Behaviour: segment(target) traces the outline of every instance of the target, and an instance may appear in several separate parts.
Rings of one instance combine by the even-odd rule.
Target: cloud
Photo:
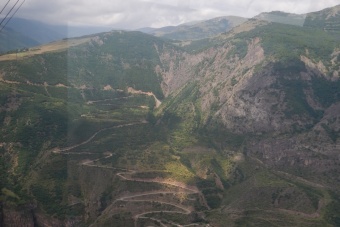
[[[296,1],[296,0],[228,0],[127,0],[60,0],[56,1],[36,0],[27,0],[18,13],[17,16],[55,24],[86,25],[94,25],[109,26],[115,28],[120,28],[131,29],[150,26],[155,27],[174,25],[191,21],[209,19],[214,17],[232,15],[247,17],[252,17],[260,13],[277,10],[300,14],[319,10],[339,4],[339,0],[325,0],[321,1],[305,0]]]

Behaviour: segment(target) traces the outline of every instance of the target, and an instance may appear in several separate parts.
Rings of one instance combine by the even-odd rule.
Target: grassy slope
[[[6,55],[1,57],[0,68],[6,72],[4,79],[24,82],[29,81],[36,84],[42,84],[46,82],[53,85],[60,83],[66,85],[80,86],[85,85],[89,87],[102,88],[107,85],[111,85],[112,88],[118,89],[125,89],[128,85],[138,90],[151,91],[159,98],[163,98],[159,78],[154,71],[154,67],[158,64],[160,64],[156,47],[162,48],[163,42],[156,38],[139,32],[113,32],[109,34],[100,34],[92,39],[86,38],[66,40],[35,48],[20,55],[18,61],[6,61],[6,59],[16,60],[16,55]]]

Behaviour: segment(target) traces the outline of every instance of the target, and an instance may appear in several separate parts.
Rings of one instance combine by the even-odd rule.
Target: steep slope
[[[182,128],[178,129],[182,135],[189,131],[197,132],[198,128],[205,128],[212,143],[220,149],[242,149],[248,158],[273,171],[281,177],[298,180],[297,184],[309,182],[307,188],[314,188],[318,191],[307,195],[314,199],[315,215],[302,206],[302,213],[320,216],[320,209],[324,210],[329,218],[339,206],[336,193],[332,195],[333,202],[327,201],[330,195],[323,194],[323,188],[338,193],[339,181],[337,174],[339,162],[339,139],[337,106],[339,105],[339,35],[325,33],[322,28],[313,29],[273,23],[263,23],[252,20],[211,41],[215,46],[207,45],[206,50],[192,55],[179,54],[172,64],[171,73],[163,73],[163,89],[169,96],[162,109],[164,116],[170,116],[178,122],[182,122]],[[268,190],[295,190],[286,186],[270,187],[263,185],[259,188],[246,180],[252,189],[244,194],[235,197],[250,195],[257,193],[272,194]],[[260,202],[252,198],[253,202],[245,201],[244,205],[235,208],[236,201],[228,199],[221,203],[227,206],[226,213],[239,211],[251,203],[250,208]],[[266,212],[258,212],[252,217],[246,217],[241,223],[250,223],[260,217],[266,219]],[[185,144],[177,140],[178,146],[187,146],[196,142],[189,137]],[[331,218],[331,223],[339,223],[336,215]],[[318,206],[318,201],[326,204],[326,208]],[[248,171],[242,169],[244,176]],[[268,209],[264,203],[262,209]],[[188,74],[188,67],[193,69]],[[255,177],[250,174],[249,178]],[[180,60],[180,64],[175,63]]]
[[[43,85],[45,82],[52,85],[62,84],[66,86],[94,88],[101,88],[107,86],[117,89],[123,89],[127,86],[132,86],[136,89],[146,91],[152,91],[161,99],[163,95],[159,85],[159,79],[153,69],[159,61],[157,54],[157,46],[163,45],[162,41],[139,32],[133,33],[128,33],[121,31],[114,31],[116,32],[102,34],[89,38],[83,38],[71,40],[66,40],[48,45],[34,48],[30,51],[24,53],[19,56],[20,61],[5,61],[8,59],[16,59],[17,55],[7,55],[2,57],[1,67],[3,74],[2,78],[5,80],[13,80],[24,83],[29,82],[35,84]],[[68,50],[68,46],[75,46]],[[25,57],[33,55],[30,59]],[[45,52],[48,52],[42,56],[40,55]],[[14,70],[7,70],[12,67]],[[130,49],[127,53],[126,48]]]
[[[317,12],[307,14],[306,21],[305,20],[304,26],[308,27],[321,28],[326,31],[333,32],[339,32],[339,25],[340,9],[340,5],[333,7],[322,10]]]
[[[162,53],[162,48],[177,48],[155,37],[136,32],[117,31],[84,38],[65,40],[32,49],[14,58],[10,55],[4,55],[1,64],[1,150],[0,160],[1,164],[1,224],[20,226],[25,224],[32,225],[75,226],[99,223],[112,223],[112,219],[121,219],[121,223],[143,222],[151,214],[156,215],[160,212],[176,212],[182,216],[183,221],[188,223],[197,222],[194,213],[208,207],[205,199],[195,184],[200,181],[171,149],[167,142],[167,129],[161,126],[156,126],[152,110],[163,96],[159,82],[160,78],[155,69],[160,62],[158,53]]]
[[[321,29],[325,31],[332,32],[339,32],[339,25],[340,5],[328,8],[315,12],[304,14],[295,14],[287,13],[279,11],[268,12],[262,13],[254,17],[255,19],[278,23],[294,25],[298,26],[311,27]]]
[[[304,119],[306,126],[309,119],[317,117],[318,107],[307,101],[323,99],[323,108],[327,108],[330,104],[338,101],[338,95],[335,89],[329,93],[331,99],[327,101],[321,97],[321,91],[315,90],[315,84],[321,81],[333,81],[335,88],[338,78],[338,68],[337,51],[339,38],[319,30],[307,28],[303,29],[294,26],[272,23],[258,26],[247,32],[237,31],[242,29],[241,25],[233,35],[226,34],[211,41],[216,45],[197,54],[178,54],[172,65],[171,73],[163,73],[163,91],[171,90],[165,94],[170,94],[186,84],[190,80],[195,79],[204,85],[200,91],[203,112],[211,112],[211,107],[214,102],[218,109],[213,117],[223,117],[223,112],[228,112],[228,118],[224,118],[225,125],[235,131],[244,130],[244,132],[261,131],[268,132],[273,130],[283,132],[289,131],[290,123],[277,122],[273,119],[265,123],[269,116],[283,116],[284,121],[289,121],[294,117],[300,117]],[[246,117],[245,112],[240,112],[241,99],[252,99],[258,92],[262,92],[268,87],[276,98],[271,105],[283,105],[274,112],[272,107],[257,106],[256,101],[252,101],[253,108]],[[286,93],[285,100],[280,101],[280,95],[274,93],[275,88]],[[315,97],[306,97],[307,90],[313,90]],[[249,119],[254,118],[254,122],[245,122],[240,125],[242,118]],[[254,21],[250,21],[243,25],[246,30]],[[297,95],[288,96],[290,88]],[[189,67],[196,69],[187,73]],[[160,60],[166,60],[167,56],[163,56]],[[233,116],[239,120],[229,119]],[[212,90],[216,94],[212,96]],[[181,63],[175,65],[176,61]],[[263,111],[262,114],[256,110]],[[278,104],[282,101],[286,103]],[[258,120],[259,125],[255,125]],[[238,92],[246,92],[241,94]]]

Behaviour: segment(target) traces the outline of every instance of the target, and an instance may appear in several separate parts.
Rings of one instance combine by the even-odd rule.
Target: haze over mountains
[[[188,23],[177,26],[173,26],[155,29],[149,28],[150,29],[145,28],[140,30],[146,32],[146,33],[154,35],[158,37],[161,37],[169,39],[180,40],[194,40],[207,38],[215,36],[221,33],[226,32],[239,25],[245,22],[248,19],[234,16],[227,16],[225,17],[219,17],[204,21]]]
[[[77,37],[102,32],[106,32],[112,29],[108,27],[99,27],[90,26],[80,27],[64,25],[51,25],[36,21],[18,18],[13,18],[7,25],[3,32],[0,35],[0,52],[5,52],[17,49],[28,48],[47,43],[67,38]]]
[[[6,52],[12,50],[32,47],[54,41],[60,40],[64,38],[69,38],[98,33],[112,30],[112,28],[104,27],[80,27],[56,25],[50,25],[40,22],[17,18],[14,18],[8,25],[4,32],[0,35],[0,52]],[[225,17],[220,17],[205,21],[188,23],[177,26],[171,26],[157,29],[153,28],[142,28],[137,30],[160,37],[171,39],[187,40],[196,39],[201,39],[215,36],[221,33],[229,31],[232,28],[246,21],[248,19],[232,16]]]
[[[340,220],[340,77],[340,9],[335,7],[304,15],[295,15],[279,12],[264,13],[252,19],[232,18],[220,18],[168,28],[144,31],[155,35],[134,31],[112,31],[49,43],[18,54],[5,54],[0,57],[0,122],[1,126],[0,149],[0,225],[7,226],[164,226],[340,226]]]
[[[69,38],[109,31],[113,29],[109,27],[80,26],[54,25],[45,24],[41,22],[18,18],[14,18],[8,25],[0,37],[0,52],[5,52],[18,49],[27,48],[63,39],[64,38]],[[226,16],[224,17],[219,17],[204,21],[191,22],[175,26],[171,26],[160,28],[151,28],[149,27],[137,29],[137,31],[141,31],[155,36],[173,40],[196,40],[213,37],[221,33],[227,32],[233,28],[245,22],[248,18],[244,18],[235,16]],[[307,14],[293,14],[277,11],[258,14],[255,18],[261,20],[299,26],[303,26],[305,23]],[[331,10],[337,10],[338,5]],[[313,14],[309,13],[309,17],[313,17]],[[326,9],[324,13],[329,14]]]

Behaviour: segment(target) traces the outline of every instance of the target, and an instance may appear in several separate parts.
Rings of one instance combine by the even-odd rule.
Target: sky
[[[277,10],[282,11],[301,14],[309,12],[317,11],[340,4],[340,0],[238,0],[26,0],[15,16],[17,17],[36,20],[51,24],[60,24],[77,25],[106,26],[118,29],[135,29],[145,27],[161,27],[189,22],[208,19],[220,16],[230,16],[228,15],[240,16],[249,18],[257,15],[262,12],[268,12]],[[11,0],[6,9],[8,9],[18,1],[18,5],[24,0]],[[1,10],[7,1],[2,0],[0,4]],[[1,16],[6,13],[5,9]]]

